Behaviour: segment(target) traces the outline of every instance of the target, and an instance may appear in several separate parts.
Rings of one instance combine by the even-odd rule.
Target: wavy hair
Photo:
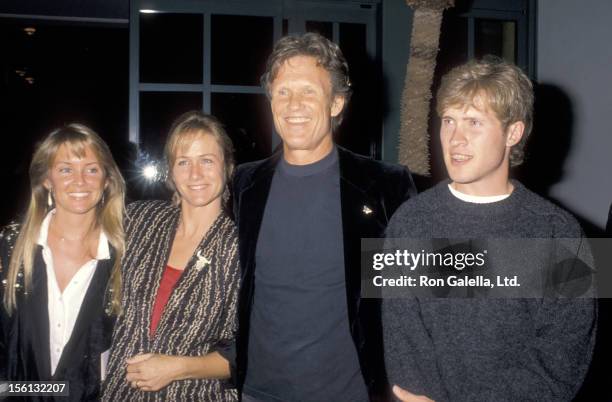
[[[3,301],[8,312],[11,313],[16,307],[16,291],[19,270],[23,270],[26,292],[29,288],[31,283],[34,258],[41,225],[50,208],[47,204],[48,190],[43,186],[59,148],[65,145],[76,155],[82,158],[87,147],[95,154],[105,173],[106,186],[103,192],[103,202],[99,202],[96,207],[96,225],[103,230],[115,252],[114,263],[108,285],[108,290],[111,294],[110,300],[112,313],[120,313],[121,285],[120,265],[125,248],[125,242],[123,226],[125,187],[125,182],[117,166],[107,145],[92,129],[80,124],[73,123],[52,132],[36,147],[29,169],[30,187],[31,192],[29,204],[11,255],[7,276],[7,286]]]

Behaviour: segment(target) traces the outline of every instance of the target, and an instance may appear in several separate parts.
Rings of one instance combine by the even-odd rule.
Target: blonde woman
[[[83,125],[71,124],[50,133],[36,148],[29,170],[31,195],[24,221],[4,228],[0,234],[0,266],[2,307],[0,313],[2,328],[0,342],[0,375],[2,379],[16,381],[69,381],[69,401],[98,400],[112,333],[113,316],[119,311],[120,291],[120,261],[124,250],[123,217],[125,184],[107,146],[95,132]]]
[[[171,130],[165,149],[169,170],[168,184],[174,192],[173,202],[159,201],[138,202],[128,206],[126,226],[127,247],[123,265],[124,284],[123,313],[119,318],[113,336],[108,376],[104,384],[103,401],[231,401],[237,399],[237,393],[221,380],[230,376],[229,363],[222,353],[234,338],[239,273],[236,228],[224,210],[224,194],[233,169],[233,153],[231,141],[215,117],[196,112],[190,112],[178,118]]]

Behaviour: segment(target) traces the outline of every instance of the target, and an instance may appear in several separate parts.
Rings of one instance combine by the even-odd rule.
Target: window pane
[[[512,63],[516,63],[516,21],[511,21],[476,19],[475,24],[475,56],[479,58],[485,55],[490,54],[498,56]]]
[[[161,13],[157,14],[140,14],[140,81],[148,83],[202,83],[203,65],[203,16],[199,14],[182,14]]]
[[[333,40],[333,22],[310,21],[306,21],[306,32],[315,32],[320,34],[330,40]]]
[[[345,111],[344,120],[336,135],[339,144],[353,151],[364,155],[375,156],[372,152],[380,142],[382,109],[378,100],[381,96],[379,86],[378,88],[380,73],[375,62],[368,57],[366,43],[366,24],[340,23],[339,44],[348,63],[353,92],[349,105]]]
[[[0,131],[3,135],[3,146],[0,155],[0,178],[5,188],[10,189],[10,195],[0,198],[0,225],[4,225],[19,215],[29,199],[29,190],[28,170],[35,144],[53,130],[72,122],[78,122],[93,128],[109,146],[120,168],[126,167],[128,134],[128,95],[129,33],[127,27],[117,24],[101,27],[67,22],[0,18],[0,77]]]
[[[211,49],[212,73],[212,83],[226,85],[259,85],[260,76],[264,72],[266,59],[272,50],[273,42],[273,17],[236,16],[224,15],[213,15],[211,19],[212,39]]]
[[[453,9],[446,11],[443,15],[442,27],[440,35],[439,50],[436,61],[436,69],[434,82],[439,81],[439,78],[447,73],[454,67],[466,62],[468,58],[468,18],[459,16]]]
[[[202,93],[150,92],[140,92],[140,140],[141,150],[147,152],[151,157],[158,158],[162,157],[163,149],[168,132],[174,120],[183,113],[192,110],[202,110]]]
[[[269,103],[265,95],[253,94],[212,93],[212,113],[222,121],[234,144],[236,161],[240,163],[265,158],[271,154],[271,144],[272,124]]]
[[[366,42],[366,24],[346,23],[340,23],[340,37],[339,43],[343,53],[349,64],[350,71],[355,74],[355,79],[359,80],[364,78],[363,71],[359,70],[363,67],[362,63],[368,61]]]

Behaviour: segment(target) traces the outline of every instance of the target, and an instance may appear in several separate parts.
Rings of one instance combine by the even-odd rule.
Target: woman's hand
[[[435,402],[423,395],[417,395],[410,392],[394,384],[393,389],[394,395],[402,402]]]
[[[157,391],[167,386],[173,381],[189,379],[222,379],[229,378],[230,374],[230,369],[229,362],[217,352],[213,352],[203,356],[175,356],[149,353],[136,355],[126,360],[127,366],[127,371],[126,380],[134,387],[144,391]]]
[[[130,385],[143,391],[157,391],[165,387],[178,378],[178,374],[180,371],[180,358],[167,355],[146,353],[148,354],[140,354],[127,359],[127,371],[126,380],[132,384]]]

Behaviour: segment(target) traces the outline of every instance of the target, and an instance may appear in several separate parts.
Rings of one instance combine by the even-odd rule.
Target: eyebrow
[[[194,158],[207,156],[211,156],[218,157],[213,153],[205,153],[207,154],[203,154],[191,156],[183,155],[179,155],[176,157],[177,159],[182,158],[188,159],[189,158]]]
[[[482,118],[484,116],[475,114],[469,114],[466,116],[454,116],[450,114],[442,114],[440,118],[442,119],[447,118],[451,118],[457,120],[457,119],[462,120],[478,118]]]
[[[71,165],[75,163],[71,161],[64,161],[63,160],[55,162],[55,164],[66,164]],[[94,165],[92,164],[100,165],[100,162],[89,162],[85,164],[87,165],[85,166]]]
[[[285,82],[278,82],[275,86],[280,88],[285,87],[307,86],[313,86],[319,84],[314,80],[303,78],[298,78],[298,79],[283,81]]]

